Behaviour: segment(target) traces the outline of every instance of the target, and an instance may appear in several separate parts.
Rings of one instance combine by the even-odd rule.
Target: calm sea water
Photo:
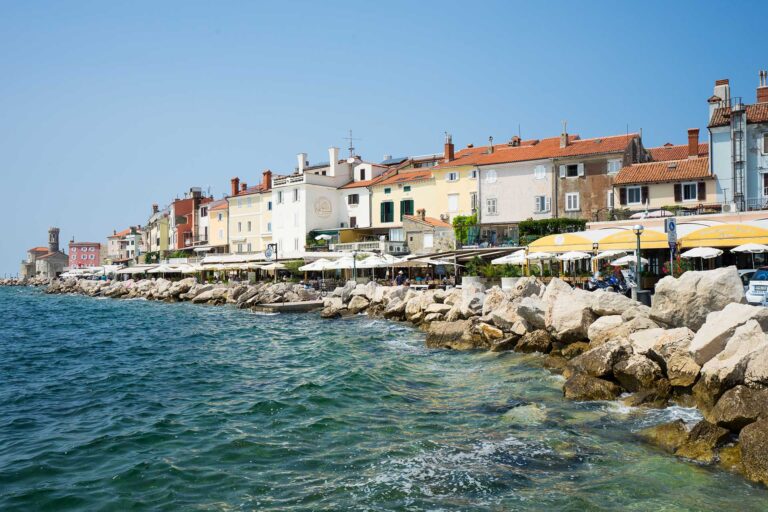
[[[0,510],[688,510],[767,510],[768,491],[725,472],[680,462],[638,442],[632,433],[641,427],[681,416],[693,420],[696,412],[677,408],[660,411],[629,410],[612,403],[580,404],[563,401],[559,378],[542,369],[540,356],[435,351],[423,347],[424,334],[407,326],[361,317],[340,321],[322,321],[314,315],[262,316],[229,308],[46,295],[31,289],[0,287]]]

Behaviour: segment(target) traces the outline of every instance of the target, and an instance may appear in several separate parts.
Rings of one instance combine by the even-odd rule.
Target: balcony
[[[282,176],[273,178],[273,188],[276,187],[295,184],[300,183],[304,183],[306,175],[302,174],[300,175],[296,175]]]
[[[330,248],[332,251],[349,252],[353,251],[372,252],[384,254],[399,255],[407,254],[409,251],[406,242],[402,241],[364,241],[362,242],[345,243],[335,244],[331,244]]]

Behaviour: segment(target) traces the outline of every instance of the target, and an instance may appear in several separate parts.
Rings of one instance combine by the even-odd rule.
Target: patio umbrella
[[[610,259],[614,258],[618,256],[623,256],[629,252],[625,250],[610,250],[608,251],[604,251],[597,254],[597,255],[592,258],[596,260],[605,259]]]
[[[298,270],[305,272],[312,271],[323,271],[329,268],[333,265],[333,262],[324,258],[319,259],[314,261],[299,268]]]
[[[507,264],[518,265],[524,264],[525,260],[525,250],[523,249],[501,257],[492,260],[490,264],[497,265],[503,265]]]
[[[719,249],[708,247],[698,247],[679,254],[683,258],[691,258],[712,259],[717,257],[723,254],[723,251]]]
[[[578,251],[571,251],[560,255],[556,258],[562,261],[575,261],[585,259],[590,259],[591,255],[587,253]]]
[[[637,258],[633,255],[627,255],[609,263],[613,266],[620,266],[633,265],[637,263]],[[641,258],[641,265],[648,265],[649,261],[645,258]]]
[[[748,243],[736,247],[730,250],[731,252],[738,253],[747,253],[751,254],[752,268],[755,268],[754,259],[754,254],[764,253],[768,252],[768,246],[762,244],[752,243]]]
[[[548,260],[556,258],[553,254],[544,252],[532,252],[534,253],[529,253],[526,258],[529,260]]]

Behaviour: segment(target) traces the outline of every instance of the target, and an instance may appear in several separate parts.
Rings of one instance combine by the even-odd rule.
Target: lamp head
[[[599,243],[597,242],[593,242],[592,247],[594,251],[597,251],[599,247]]]
[[[644,229],[644,226],[638,224],[633,227],[633,230],[636,235],[639,236],[643,233]]]

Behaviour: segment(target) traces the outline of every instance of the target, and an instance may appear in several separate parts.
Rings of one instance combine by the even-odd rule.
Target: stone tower
[[[59,251],[59,228],[55,227],[51,227],[49,230],[49,239],[48,248],[51,253]]]

